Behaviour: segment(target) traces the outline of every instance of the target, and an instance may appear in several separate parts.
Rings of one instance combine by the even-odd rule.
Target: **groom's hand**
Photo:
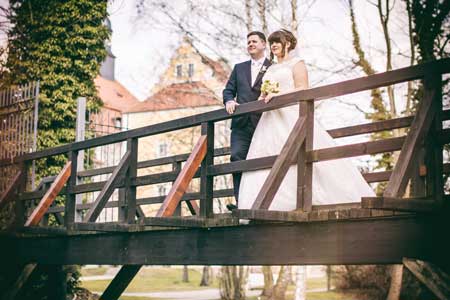
[[[233,100],[229,100],[231,101],[227,101],[225,106],[226,110],[229,114],[233,114],[236,108],[239,104],[235,101]]]

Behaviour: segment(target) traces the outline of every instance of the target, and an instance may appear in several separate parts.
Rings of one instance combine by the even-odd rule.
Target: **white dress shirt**
[[[251,59],[251,80],[252,86],[253,86],[258,75],[262,67],[265,60],[265,57],[260,58],[262,59],[256,60]]]

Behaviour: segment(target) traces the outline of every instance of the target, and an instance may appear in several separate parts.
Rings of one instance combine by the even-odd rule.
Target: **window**
[[[118,118],[115,118],[114,121],[114,126],[119,129],[122,128],[122,120],[119,116]]]
[[[158,151],[157,156],[159,157],[163,157],[167,156],[168,150],[168,146],[166,142],[163,142],[158,145],[157,153]]]
[[[188,74],[189,78],[192,78],[194,74],[194,64],[189,64],[188,69]]]
[[[165,196],[167,191],[167,189],[165,185],[159,185],[158,188],[158,195],[161,196]]]
[[[182,65],[177,65],[176,68],[176,75],[178,78],[182,77]]]

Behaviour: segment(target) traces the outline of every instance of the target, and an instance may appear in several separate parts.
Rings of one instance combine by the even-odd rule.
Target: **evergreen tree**
[[[12,26],[8,33],[8,56],[6,62],[6,71],[2,74],[4,85],[20,84],[32,81],[40,81],[40,87],[38,129],[38,149],[44,149],[75,141],[76,99],[81,96],[87,97],[89,110],[94,111],[101,106],[101,101],[96,94],[94,79],[98,74],[101,63],[106,57],[104,42],[109,36],[109,31],[103,23],[107,16],[107,1],[73,0],[48,0],[44,2],[37,0],[10,0],[9,20]],[[56,156],[38,163],[38,176],[42,177],[56,174],[61,168],[66,160],[63,156]]]

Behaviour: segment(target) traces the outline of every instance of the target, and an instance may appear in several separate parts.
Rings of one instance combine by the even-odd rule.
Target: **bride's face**
[[[283,50],[283,46],[281,42],[275,42],[275,41],[270,44],[271,53],[272,52],[275,56],[280,57],[284,57],[285,55],[286,54],[282,52],[286,52],[287,51]],[[290,44],[288,41],[285,48],[288,49],[290,45]]]

